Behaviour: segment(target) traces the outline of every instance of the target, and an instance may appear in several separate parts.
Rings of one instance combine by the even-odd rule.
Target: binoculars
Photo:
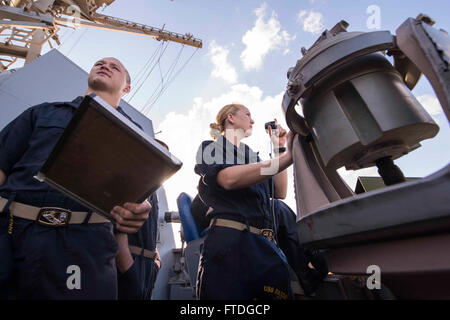
[[[265,130],[268,130],[269,126],[273,129],[271,130],[276,130],[277,128],[277,122],[273,121],[265,123]]]

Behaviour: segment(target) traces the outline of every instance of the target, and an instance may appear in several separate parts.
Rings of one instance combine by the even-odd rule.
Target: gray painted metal
[[[87,88],[87,73],[57,50],[52,50],[24,67],[13,71],[11,70],[0,74],[0,130],[28,108],[46,101],[71,101],[76,97],[84,94]],[[172,250],[175,246],[174,234],[171,225],[164,221],[164,213],[169,211],[164,189],[160,188],[157,192],[159,200],[159,236],[158,247],[163,263],[157,279],[153,293],[153,299],[168,299],[169,294],[167,284],[174,260]],[[134,120],[140,124],[148,135],[154,137],[153,123],[132,106],[122,100],[120,105]]]
[[[288,74],[289,79],[288,88],[282,104],[286,114],[286,121],[291,129],[304,135],[310,132],[325,166],[331,169],[337,169],[344,166],[350,171],[374,166],[376,160],[386,157],[396,159],[419,147],[421,141],[436,136],[438,127],[406,86],[401,75],[382,54],[373,52],[395,48],[395,40],[389,31],[382,31],[365,33],[357,32],[346,32],[345,28],[348,24],[340,22],[330,31],[325,31],[309,50],[303,50],[304,56]],[[300,119],[295,110],[295,106],[299,99],[303,107],[304,119]]]
[[[356,170],[373,166],[378,159],[389,156],[394,160],[412,151],[420,146],[419,142],[434,137],[438,132],[439,128],[403,82],[400,75],[383,55],[379,53],[373,53],[355,59],[328,75],[309,98],[301,99],[305,119],[311,129],[311,133],[324,164],[329,168],[337,169],[345,165],[348,170]]]
[[[387,155],[395,158],[409,150],[395,150],[395,146],[386,142],[400,141],[412,148],[423,138],[432,138],[437,132],[437,125],[413,97],[403,82],[403,77],[379,54],[369,53],[383,49],[395,49],[395,39],[387,32],[362,34],[345,32],[345,28],[338,28],[340,33],[326,31],[309,51],[303,50],[304,56],[288,74],[289,82],[283,105],[288,123],[299,119],[297,115],[291,120],[289,111],[300,98],[302,102],[307,125],[326,165],[334,169],[343,165],[351,169],[370,165],[372,158],[354,164],[358,157],[379,156]],[[450,198],[450,165],[437,173],[420,181],[411,182],[333,202],[302,218],[298,223],[298,233],[303,244],[315,247],[338,247],[364,241],[372,241],[394,237],[409,236],[431,231],[439,232],[450,227],[450,213],[448,209]],[[444,69],[442,59],[431,54],[437,52],[437,44],[420,42],[422,46],[415,45],[423,32],[422,25],[413,19],[409,19],[398,29],[400,50],[407,50],[407,56],[413,61],[420,61],[420,70],[428,69],[421,66],[431,65],[430,69],[441,75]],[[447,97],[449,81],[443,76],[437,78],[442,82],[434,81],[435,76],[425,72],[437,93],[441,92],[443,97]],[[358,98],[346,103],[350,108],[345,112],[333,106],[341,104],[335,91],[342,91],[341,100],[347,100],[354,96]],[[304,71],[317,60],[321,68],[312,67],[313,73]],[[362,121],[366,118],[375,118],[376,127],[371,127],[371,121]],[[353,148],[351,140],[358,141],[361,148]],[[418,132],[422,135],[408,142],[407,140]],[[369,111],[360,116],[362,107],[369,107]],[[365,137],[372,131],[380,137]],[[386,138],[383,144],[379,144],[381,137]],[[372,149],[362,149],[372,144]],[[447,36],[443,42],[449,42]],[[365,102],[358,104],[358,99]],[[339,125],[341,119],[346,120]],[[340,156],[338,160],[331,159]]]
[[[373,41],[359,33],[343,33],[336,35],[326,31],[316,43],[297,64],[296,68],[289,73],[290,81],[296,82],[298,93],[292,92],[292,85],[284,96],[294,100],[300,96],[303,104],[306,122],[310,128],[326,165],[330,165],[330,156],[325,155],[334,147],[338,149],[335,153],[350,152],[348,156],[338,161],[338,165],[331,165],[333,168],[344,165],[353,169],[351,163],[360,153],[364,156],[370,155],[371,150],[356,152],[349,149],[349,145],[339,146],[346,141],[345,132],[352,133],[357,121],[362,122],[361,132],[367,135],[372,129],[359,115],[361,106],[351,100],[349,104],[353,109],[348,111],[346,115],[338,115],[331,106],[339,99],[327,95],[328,90],[335,91],[348,81],[354,87],[367,106],[375,105],[367,115],[377,118],[377,131],[393,141],[397,139],[405,143],[404,133],[400,135],[393,129],[412,126],[405,132],[408,137],[420,131],[417,125],[430,126],[423,133],[428,132],[417,139],[416,144],[425,136],[430,138],[436,134],[438,128],[409,92],[397,71],[380,54],[367,54],[366,50],[378,50],[381,43],[389,47],[389,33],[373,33]],[[402,184],[333,202],[300,219],[297,228],[302,243],[308,246],[326,248],[347,246],[362,242],[383,240],[393,238],[418,235],[427,232],[441,232],[450,228],[450,213],[448,204],[450,200],[450,165],[433,175],[421,180]],[[423,31],[415,20],[409,18],[400,29],[399,44],[403,44],[402,50],[407,50],[410,59],[419,55],[424,51],[434,53],[436,43],[422,44],[428,48],[405,46],[406,40],[420,38],[413,32]],[[446,93],[449,83],[444,78],[440,84],[430,77],[435,90]],[[316,68],[313,75],[303,70],[317,59],[321,61],[322,70]],[[442,60],[419,56],[435,67],[443,67]],[[340,118],[352,120],[351,125],[336,127]],[[360,139],[363,146],[371,145],[373,139],[365,139]],[[390,105],[392,110],[379,117],[379,113],[385,110],[385,105]],[[352,93],[347,90],[343,99],[349,99]],[[363,40],[360,44],[351,41],[356,38]],[[291,101],[284,105],[285,110],[291,106]],[[328,136],[331,140],[323,142],[324,136]],[[320,84],[314,79],[321,75]],[[411,29],[411,25],[417,26],[420,30]],[[403,88],[400,94],[393,89]],[[317,122],[326,122],[326,125],[319,126]],[[357,58],[363,51],[367,55]],[[335,73],[325,74],[324,69]],[[386,149],[388,155],[397,157]],[[361,79],[365,79],[363,84],[357,83]],[[308,90],[308,82],[313,90]],[[414,148],[414,140],[409,145]],[[343,47],[342,52],[335,49]],[[348,60],[351,55],[354,59]]]
[[[450,255],[447,254],[450,242],[450,233],[430,234],[425,235],[367,243],[355,244],[351,246],[328,250],[326,256],[329,271],[335,274],[359,275],[367,277],[369,273],[367,267],[377,265],[381,271],[381,289],[389,288],[390,295],[403,300],[407,299],[420,300],[450,300],[450,279],[448,275],[450,268]],[[373,293],[383,293],[378,290],[368,290]],[[389,299],[389,296],[382,295],[380,299]]]
[[[347,62],[370,53],[388,49],[394,47],[394,40],[392,35],[386,31],[380,31],[367,33],[355,32],[347,33],[345,29],[348,25],[345,21],[341,21],[330,31],[326,30],[309,51],[303,50],[305,56],[297,62],[296,66],[288,71],[288,89],[283,98],[282,107],[286,115],[287,124],[291,130],[306,136],[309,130],[303,119],[295,112],[295,107],[299,99],[308,97],[314,90],[315,87],[326,77]]]
[[[442,31],[433,30],[434,32],[430,31],[431,26],[427,26],[425,22],[421,22],[415,19],[409,18],[396,30],[398,47],[405,56],[414,63],[427,78],[430,82],[437,96],[447,118],[450,122],[450,78],[449,65],[446,58],[449,54],[450,42],[450,37]],[[437,32],[443,33],[440,36],[436,35]],[[443,53],[442,48],[446,48]]]
[[[449,245],[450,215],[449,205],[450,199],[450,163],[447,166],[430,176],[417,181],[407,182],[340,200],[331,200],[322,206],[310,211],[297,222],[297,232],[303,245],[313,248],[325,249],[327,262],[331,272],[339,274],[366,274],[368,265],[376,265],[381,268],[383,275],[383,285],[387,285],[399,298],[425,299],[423,298],[449,299],[449,280],[450,264],[446,254]],[[420,75],[419,71],[424,73],[431,83],[449,120],[450,118],[450,86],[447,55],[450,41],[448,35],[431,30],[423,18],[413,19],[409,18],[397,30],[397,38],[393,40],[390,54],[396,58],[404,56],[418,66],[411,70],[409,61],[403,61],[400,76],[394,75],[412,88]],[[306,81],[297,67],[290,71],[288,87],[283,103],[287,119],[302,93],[307,100],[319,91],[322,84],[318,81],[311,84],[310,88],[305,87]],[[382,81],[373,81],[372,86],[379,90],[379,95],[390,103],[396,109],[398,105],[385,86],[388,79]],[[309,129],[310,122],[305,111],[306,120],[295,114],[291,120],[293,129]],[[385,132],[384,126],[390,126],[391,118],[385,118],[379,123],[381,129]],[[355,62],[358,51],[345,57],[346,63]],[[330,81],[330,75],[318,70],[323,76],[321,80]],[[393,76],[395,72],[388,72],[380,69],[380,74]],[[349,113],[353,118],[360,110],[352,109]],[[329,127],[316,134],[330,134]],[[327,37],[332,32],[326,32],[316,44]],[[395,80],[390,84],[404,86],[402,82]],[[408,81],[407,76],[410,70],[414,77]],[[297,184],[296,189],[311,187]],[[336,78],[344,77],[349,74],[336,74]],[[339,60],[336,67],[342,66],[343,60]],[[334,133],[337,144],[340,137]],[[328,70],[339,70],[329,66]],[[351,85],[357,86],[351,78]],[[392,119],[401,119],[401,115]],[[298,131],[304,135],[310,133]],[[375,46],[373,52],[380,48]],[[330,116],[324,112],[322,116]],[[346,159],[344,165],[349,165]],[[403,96],[410,100],[408,95]],[[299,162],[294,159],[294,164]]]
[[[300,240],[304,245],[324,248],[345,246],[351,244],[389,239],[423,234],[429,232],[441,232],[450,229],[450,163],[445,168],[430,176],[420,180],[405,183],[378,190],[373,191],[335,202],[301,219],[296,225]]]
[[[425,23],[421,24],[424,30],[427,34],[432,42],[435,46],[442,58],[447,64],[450,64],[450,46],[449,35],[440,30],[438,30],[429,25]]]

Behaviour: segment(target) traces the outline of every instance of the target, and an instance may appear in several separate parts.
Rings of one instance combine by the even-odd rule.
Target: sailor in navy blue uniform
[[[291,148],[293,135],[282,130],[282,137],[288,141],[287,153],[268,161],[262,162],[258,155],[239,141],[251,134],[253,123],[249,110],[243,105],[234,104],[223,107],[211,127],[224,135],[216,134],[216,141],[204,141],[198,151],[195,172],[200,175],[198,190],[200,199],[209,207],[208,216],[212,218],[203,246],[197,282],[197,298],[217,300],[286,299],[292,298],[290,283],[289,268],[285,256],[275,243],[273,221],[270,208],[270,197],[281,198],[285,197],[287,186],[286,168],[292,164]],[[274,194],[271,193],[271,184],[273,178],[275,186]]]
[[[120,249],[116,259],[118,271],[118,296],[119,300],[151,300],[153,288],[159,271],[161,267],[161,258],[157,249],[158,221],[158,211],[159,213],[157,193],[155,193],[149,198],[152,206],[149,218],[139,230],[136,234],[116,234],[116,238]],[[160,140],[154,139],[159,143],[169,151],[169,146]]]
[[[158,203],[157,194],[152,194],[150,201],[152,207],[149,218],[139,230],[136,234],[116,234],[120,250],[116,258],[118,273],[118,300],[151,300],[153,290],[157,275],[161,266],[161,259],[157,250],[156,244],[158,228]]]
[[[305,295],[311,295],[316,291],[328,273],[328,268],[325,260],[321,253],[315,250],[307,249],[302,247],[299,240],[296,228],[296,215],[289,206],[279,199],[274,199],[273,206],[276,219],[276,237],[280,248],[286,256],[288,262],[297,276],[300,282]],[[211,218],[206,215],[208,208],[197,194],[191,204],[190,208],[199,230],[206,230],[210,223]],[[308,268],[310,262],[314,269]]]
[[[9,267],[0,270],[0,291],[4,296],[7,291],[9,298],[30,299],[115,299],[117,295],[117,278],[115,260],[118,248],[113,231],[113,226],[117,232],[135,233],[148,218],[151,205],[146,201],[140,204],[133,203],[119,204],[110,211],[116,222],[114,226],[107,220],[60,193],[33,178],[47,158],[82,99],[78,97],[73,102],[45,103],[29,108],[0,132],[0,212],[1,248],[6,247],[0,253],[2,262],[9,261]],[[122,96],[130,90],[130,79],[127,71],[116,58],[104,58],[96,63],[89,74],[87,94],[94,93],[100,96],[112,106],[117,107]],[[61,210],[56,217],[53,211],[47,211],[50,206],[72,211],[70,219]],[[129,118],[120,108],[116,109]],[[49,213],[43,217],[42,210]]]
[[[116,259],[118,271],[119,296],[119,300],[150,300],[152,297],[152,292],[155,285],[156,278],[161,267],[161,258],[156,247],[156,243],[158,232],[158,198],[155,192],[151,197],[152,210],[150,212],[150,217],[136,234],[117,234],[116,237],[120,249]],[[169,151],[169,146],[160,140],[154,139],[160,144]]]

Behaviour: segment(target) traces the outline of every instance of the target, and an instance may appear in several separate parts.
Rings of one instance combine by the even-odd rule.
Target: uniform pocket
[[[48,157],[54,146],[63,132],[67,124],[67,120],[63,119],[38,118],[31,138],[29,147],[26,154],[28,159],[32,159],[33,161],[40,160],[46,160]]]
[[[39,118],[38,118],[36,122],[36,128],[54,128],[65,129],[65,128],[67,125],[68,121],[65,119],[41,118],[43,117]]]

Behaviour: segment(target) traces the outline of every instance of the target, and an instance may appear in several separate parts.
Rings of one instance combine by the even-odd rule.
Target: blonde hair
[[[237,104],[233,103],[235,104],[230,104],[223,107],[218,113],[216,117],[216,122],[210,124],[210,133],[213,138],[216,139],[225,131],[225,124],[229,114],[235,115],[240,108],[245,106],[241,104]]]

